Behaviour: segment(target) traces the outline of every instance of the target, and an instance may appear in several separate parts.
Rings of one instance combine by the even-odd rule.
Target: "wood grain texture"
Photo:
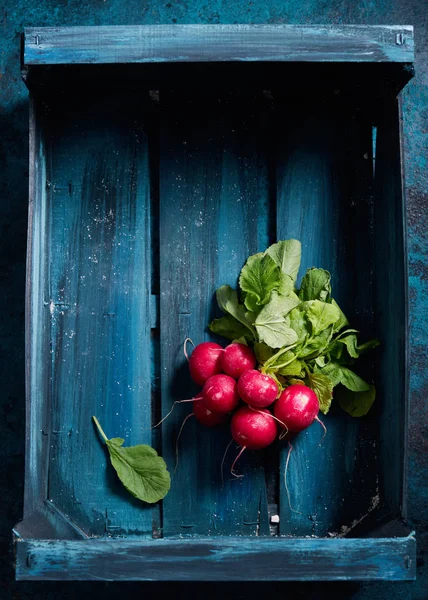
[[[47,541],[17,541],[17,580],[41,580],[188,581],[242,581],[244,572],[246,581],[292,581],[297,579],[306,581],[351,580],[355,581],[386,580],[410,580],[415,578],[415,538],[411,535],[403,538],[370,540],[366,539],[331,540],[303,539],[275,539],[261,538],[256,541],[246,538],[224,538],[220,539],[131,541],[126,540],[97,540],[53,542]]]
[[[350,62],[413,62],[413,28],[408,26],[362,26],[354,25],[336,26],[280,25],[176,25],[134,26],[29,28],[25,30],[23,65],[94,63],[250,61],[327,61]]]
[[[78,526],[90,535],[152,535],[152,512],[150,507],[132,498],[123,488],[110,464],[106,450],[91,420],[92,414],[98,417],[108,437],[124,437],[126,445],[151,442],[151,409],[150,338],[151,319],[150,260],[150,189],[147,139],[139,114],[134,111],[132,101],[118,104],[111,98],[91,106],[74,101],[72,108],[66,104],[50,112],[50,160],[51,164],[49,237],[50,289],[48,312],[50,312],[52,365],[50,452],[48,498]]]
[[[332,275],[332,293],[354,327],[360,328],[366,339],[372,336],[372,294],[370,266],[373,259],[369,242],[372,223],[368,208],[371,174],[370,170],[371,121],[356,122],[355,110],[339,101],[329,106],[278,106],[276,127],[277,159],[277,239],[295,238],[302,241],[302,261],[300,276],[311,266],[326,268]],[[290,501],[285,486],[285,470],[289,447],[285,445],[281,452],[280,477],[280,533],[290,535],[343,535],[379,504],[378,483],[378,466],[376,460],[376,429],[373,418],[355,419],[346,414],[334,401],[329,413],[320,417],[327,427],[327,434],[321,446],[322,430],[317,422],[293,439],[287,475]]]
[[[48,278],[48,257],[47,240],[48,212],[46,194],[46,158],[45,125],[42,121],[42,108],[35,99],[31,97],[30,106],[30,153],[28,234],[27,257],[26,301],[26,438],[24,518],[33,513],[47,496],[48,465],[47,460],[49,444],[49,385],[50,375],[49,360],[41,362],[40,357],[49,357],[49,322],[47,318]]]
[[[377,128],[375,186],[375,269],[376,326],[377,334],[382,341],[382,347],[377,364],[378,375],[382,383],[378,395],[380,431],[381,472],[386,501],[395,514],[406,514],[407,496],[407,436],[409,401],[408,380],[408,291],[406,237],[406,223],[403,192],[403,175],[401,153],[400,121],[401,117],[398,101],[393,99],[383,105],[378,117]]]
[[[261,133],[257,103],[251,102],[246,106],[236,98],[205,96],[182,91],[161,96],[162,118],[160,180],[160,295],[162,411],[165,416],[175,400],[191,398],[199,391],[191,382],[182,349],[184,339],[189,336],[196,344],[208,339],[207,325],[218,312],[214,292],[220,285],[228,284],[236,288],[238,275],[248,255],[264,249],[268,244],[269,222],[269,204],[266,151]],[[230,447],[224,467],[224,488],[221,479],[221,461],[231,437],[229,424],[209,430],[190,420],[186,425],[179,443],[179,463],[170,492],[163,502],[163,535],[245,535],[268,532],[268,518],[262,453],[247,453],[237,467],[244,479],[231,481],[230,466],[237,453],[236,444]],[[191,412],[189,404],[179,407],[162,425],[163,455],[172,469],[175,462],[175,441],[184,416]]]

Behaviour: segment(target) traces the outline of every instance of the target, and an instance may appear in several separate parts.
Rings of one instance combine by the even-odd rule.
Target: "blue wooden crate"
[[[14,529],[17,579],[192,580],[401,580],[415,577],[415,536],[406,528],[407,338],[407,276],[399,92],[412,75],[413,33],[412,27],[216,26],[174,26],[45,28],[27,29],[23,37],[23,74],[31,93],[30,138],[30,198],[27,297],[27,433],[24,519]],[[127,444],[148,443],[157,448],[173,471],[178,430],[189,409],[178,407],[160,429],[150,429],[176,400],[194,393],[181,350],[184,338],[210,339],[205,327],[216,311],[213,292],[220,284],[233,284],[247,256],[290,236],[303,241],[302,271],[314,264],[330,269],[336,298],[364,337],[380,337],[382,349],[360,367],[377,382],[378,396],[370,415],[356,420],[334,407],[325,419],[329,432],[319,449],[320,432],[314,427],[296,437],[287,480],[296,512],[291,511],[284,484],[286,450],[281,446],[242,457],[243,480],[222,482],[219,466],[230,436],[227,426],[211,431],[189,421],[180,440],[180,455],[171,490],[161,505],[149,506],[131,498],[119,483],[90,420],[97,414],[108,436],[123,436]],[[226,474],[233,458],[233,449],[224,461]]]

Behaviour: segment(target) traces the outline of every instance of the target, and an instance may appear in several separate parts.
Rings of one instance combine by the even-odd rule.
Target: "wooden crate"
[[[23,39],[23,75],[31,93],[30,140],[30,198],[27,297],[27,434],[24,520],[14,529],[17,579],[192,580],[397,580],[415,578],[415,537],[406,527],[407,337],[407,270],[399,102],[396,96],[412,75],[413,35],[412,27],[222,26],[178,26],[43,28],[26,29]],[[170,492],[161,505],[149,506],[131,498],[119,484],[90,420],[96,414],[110,437],[123,436],[127,444],[148,443],[157,448],[173,471],[177,431],[189,410],[179,406],[159,430],[150,427],[175,401],[194,393],[181,349],[184,338],[209,339],[206,326],[216,311],[213,292],[220,284],[233,284],[247,256],[289,236],[303,241],[302,271],[314,265],[330,269],[336,298],[365,338],[377,336],[383,341],[380,351],[361,366],[367,377],[374,377],[379,395],[369,416],[356,420],[334,407],[325,419],[329,434],[319,449],[320,431],[314,426],[296,438],[288,475],[291,498],[299,513],[290,510],[284,485],[285,448],[279,446],[241,458],[242,480],[221,482],[220,462],[231,435],[227,427],[209,431],[189,421],[181,437],[179,463]],[[233,448],[224,462],[226,474],[233,457]]]

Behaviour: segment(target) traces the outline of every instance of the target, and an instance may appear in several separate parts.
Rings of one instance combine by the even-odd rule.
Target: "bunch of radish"
[[[231,429],[232,439],[242,448],[232,466],[232,474],[236,476],[234,469],[236,462],[245,450],[261,450],[273,443],[278,437],[282,438],[288,433],[297,433],[310,426],[314,420],[318,420],[319,404],[317,396],[310,388],[303,385],[291,385],[281,391],[275,379],[269,375],[257,370],[257,359],[252,349],[243,343],[233,342],[224,348],[214,342],[204,342],[196,346],[189,359],[185,341],[185,351],[193,381],[202,387],[201,393],[189,400],[183,400],[193,402],[193,414],[200,424],[210,427],[223,423],[231,415]]]

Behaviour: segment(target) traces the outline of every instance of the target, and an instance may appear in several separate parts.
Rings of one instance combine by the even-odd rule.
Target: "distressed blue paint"
[[[106,451],[90,419],[96,414],[109,437],[124,436],[126,444],[151,443],[150,384],[150,208],[147,139],[130,105],[113,103],[89,108],[86,104],[50,111],[47,127],[49,143],[49,217],[47,221],[50,289],[45,308],[44,322],[50,322],[52,357],[49,441],[49,479],[48,498],[88,534],[152,534],[151,508],[129,498],[108,463]]]
[[[308,267],[317,266],[328,269],[332,276],[332,293],[351,321],[351,326],[358,328],[366,340],[371,334],[374,307],[372,303],[373,255],[370,243],[372,219],[368,206],[371,199],[371,124],[367,118],[356,119],[356,111],[339,104],[330,109],[308,103],[302,108],[277,106],[276,138],[278,147],[277,168],[277,239],[295,238],[302,240],[302,276]],[[307,535],[342,535],[380,504],[378,481],[379,470],[376,459],[376,430],[373,415],[362,419],[351,419],[334,403],[327,416],[320,415],[329,430],[320,448],[322,431],[317,422],[293,439],[287,478],[291,501],[290,506],[285,486],[285,469],[289,448],[285,445],[281,452],[280,525],[281,534]]]
[[[415,553],[415,540],[411,534],[409,537],[390,539],[379,538],[375,540],[357,539],[342,540],[274,539],[260,538],[255,544],[253,540],[239,538],[184,540],[125,541],[89,540],[81,542],[17,541],[17,575],[19,579],[44,579],[53,580],[64,577],[68,580],[85,579],[156,581],[240,581],[245,570],[245,581],[292,581],[298,578],[308,581],[349,580],[360,581],[376,579],[391,580],[414,579],[415,565],[410,558]]]
[[[384,26],[368,27],[351,25],[339,28],[334,26],[246,25],[181,25],[170,26],[110,27],[94,31],[86,27],[62,28],[28,28],[25,33],[24,65],[94,63],[234,61],[306,61],[310,57],[310,61],[379,62],[413,62],[413,28],[408,26]]]
[[[254,125],[253,114],[258,109],[253,103],[247,108],[235,99],[221,96],[222,101],[192,92],[190,96],[183,89],[170,94],[161,90],[161,108],[162,114],[160,182],[160,295],[162,410],[166,415],[174,400],[190,398],[199,391],[191,383],[182,349],[184,339],[189,336],[196,344],[208,339],[207,325],[217,312],[214,293],[221,284],[236,285],[239,272],[248,255],[266,247],[268,243],[268,216],[266,190],[267,167],[264,140],[258,140],[260,130]],[[179,445],[179,464],[170,492],[163,502],[163,535],[254,535],[261,528],[266,531],[268,517],[265,502],[261,505],[265,490],[263,460],[261,453],[247,453],[238,466],[245,477],[231,482],[230,469],[233,458],[237,455],[236,444],[230,448],[224,468],[224,489],[221,482],[221,461],[231,437],[229,424],[209,431],[191,420],[186,423]],[[175,462],[175,440],[184,417],[191,411],[179,406],[162,426],[163,456],[172,468]]]

